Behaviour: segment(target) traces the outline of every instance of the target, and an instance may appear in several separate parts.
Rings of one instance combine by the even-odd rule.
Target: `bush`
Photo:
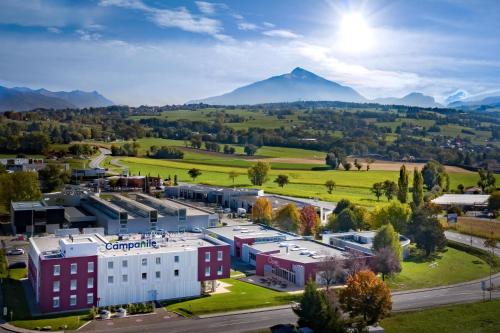
[[[456,206],[453,206],[451,207],[447,210],[448,215],[449,214],[457,214],[457,216],[462,216],[463,214],[463,212],[461,208]]]
[[[447,246],[470,254],[478,257],[482,259],[488,263],[492,267],[494,271],[500,271],[500,258],[496,256],[485,250],[480,249],[461,243],[450,240],[447,240]]]

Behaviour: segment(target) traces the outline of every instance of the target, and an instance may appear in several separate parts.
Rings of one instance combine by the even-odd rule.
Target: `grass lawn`
[[[77,313],[53,315],[32,318],[25,298],[25,293],[20,281],[11,279],[4,279],[2,286],[3,298],[8,310],[8,315],[6,319],[9,320],[9,323],[15,326],[28,329],[35,329],[38,327],[51,326],[53,330],[60,330],[65,326],[69,329],[76,329],[88,320],[88,312],[86,311]],[[12,312],[12,322],[10,315],[11,310]]]
[[[433,287],[458,283],[472,280],[487,276],[489,273],[489,267],[487,263],[481,259],[468,253],[447,247],[444,252],[437,254],[435,258],[428,260],[424,260],[420,257],[411,257],[409,260],[402,263],[402,272],[387,281],[392,290],[408,290]]]
[[[391,317],[383,320],[381,323],[387,333],[416,333],[420,332],[431,333],[498,333],[500,330],[500,299],[495,301],[449,306],[413,312],[395,314]]]
[[[217,294],[185,301],[169,304],[166,308],[170,311],[176,311],[186,315],[197,315],[209,313],[222,312],[253,308],[282,305],[287,304],[298,299],[297,295],[291,295],[285,292],[281,292],[275,291],[237,280],[229,278],[220,280],[233,286],[227,288],[231,291],[230,292]]]

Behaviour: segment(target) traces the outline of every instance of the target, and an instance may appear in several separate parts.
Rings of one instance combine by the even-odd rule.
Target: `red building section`
[[[236,236],[234,236],[234,256],[238,258],[241,258],[243,245],[246,244],[251,245],[255,242],[255,238],[240,238]]]
[[[41,312],[57,312],[84,309],[97,305],[97,256],[87,256],[85,257],[77,257],[46,259],[40,258],[39,266],[41,274],[39,283],[33,282],[33,288],[39,288],[39,303]],[[34,265],[30,265],[30,274],[36,274]],[[89,272],[89,262],[92,267],[91,272]],[[76,264],[76,273],[74,268]]]
[[[230,245],[215,245],[213,246],[198,247],[198,281],[207,281],[230,277]]]

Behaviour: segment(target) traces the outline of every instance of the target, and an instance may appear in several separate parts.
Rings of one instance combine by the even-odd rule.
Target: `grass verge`
[[[189,316],[196,315],[219,312],[224,312],[255,308],[289,304],[290,302],[298,300],[298,296],[261,287],[248,283],[229,278],[220,281],[230,284],[228,288],[229,292],[212,295],[180,302],[168,303],[165,308],[169,311],[175,311],[184,315]]]
[[[409,290],[434,287],[459,283],[478,279],[489,275],[489,265],[482,256],[449,246],[443,251],[430,258],[426,258],[418,254],[414,254],[407,260],[402,263],[402,272],[386,280],[390,288],[395,291],[404,290]]]
[[[387,333],[415,333],[419,332],[432,333],[498,333],[500,326],[500,318],[499,314],[500,304],[500,299],[495,301],[456,305],[425,310],[421,311],[395,314],[388,318],[384,319],[381,323]]]

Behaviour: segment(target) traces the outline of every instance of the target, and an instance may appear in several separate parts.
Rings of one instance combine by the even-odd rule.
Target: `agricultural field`
[[[298,119],[297,114],[287,115],[280,119],[274,115],[269,115],[262,112],[238,109],[223,109],[225,110],[211,108],[207,108],[202,110],[189,110],[165,111],[156,116],[143,116],[139,115],[130,117],[132,119],[138,120],[148,118],[159,118],[171,121],[181,120],[200,121],[206,121],[215,120],[217,117],[217,112],[223,111],[230,116],[239,116],[244,121],[238,122],[225,122],[225,125],[237,129],[244,129],[254,127],[270,129],[284,127],[292,127],[303,123]]]
[[[318,170],[319,171],[307,170],[279,169],[278,170],[271,170],[269,180],[262,187],[266,192],[300,197],[315,198],[330,201],[337,201],[343,198],[349,199],[358,204],[369,207],[375,206],[378,202],[369,189],[373,184],[388,179],[396,182],[399,171],[370,170],[366,171]],[[236,165],[228,166],[204,164],[193,162],[130,157],[122,157],[117,159],[121,165],[126,166],[132,174],[147,174],[165,176],[177,174],[180,182],[192,182],[192,179],[188,176],[187,171],[192,168],[199,168],[203,174],[196,179],[196,183],[200,183],[212,185],[247,187],[252,186],[247,176],[247,167]],[[463,173],[450,173],[451,188],[456,188],[459,183],[467,186],[472,186],[476,184],[478,177],[475,173],[465,172]],[[288,175],[291,183],[282,188],[272,181],[279,174]],[[332,194],[328,194],[324,186],[325,180],[333,179],[337,185]],[[239,174],[233,182],[228,176],[229,171],[234,171]]]

